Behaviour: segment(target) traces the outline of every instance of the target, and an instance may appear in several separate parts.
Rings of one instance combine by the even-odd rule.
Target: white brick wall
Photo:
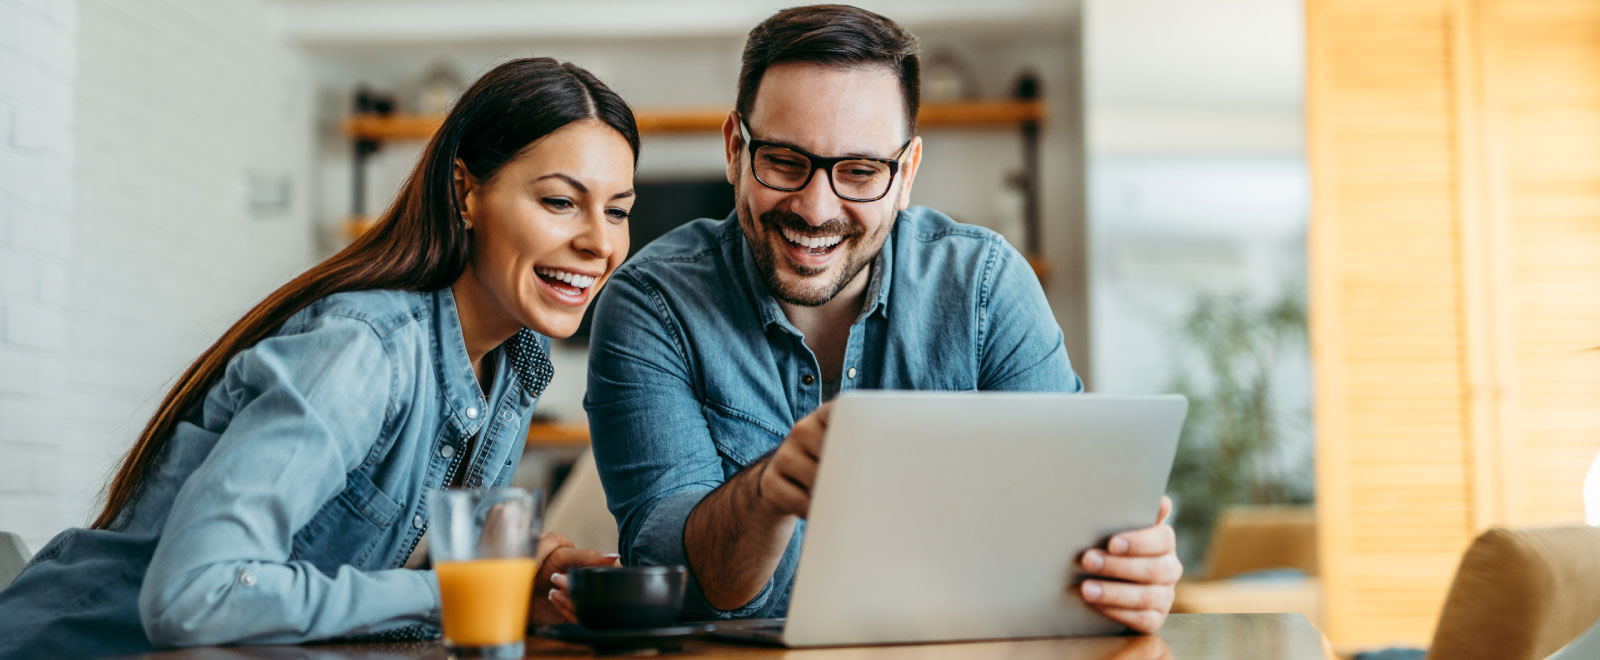
[[[73,137],[69,128],[73,113],[76,56],[73,46],[76,27],[72,0],[0,1],[0,226],[0,328],[0,529],[18,532],[34,548],[61,526],[65,485],[53,476],[64,452],[59,430],[50,423],[64,411],[66,365],[69,359],[66,333],[68,294],[62,284],[62,274],[68,270],[71,235]]]
[[[63,528],[87,524],[97,511],[96,500],[113,469],[177,374],[254,302],[313,262],[318,255],[307,205],[312,134],[311,79],[303,53],[280,37],[275,7],[256,0],[218,1],[0,0],[0,529],[18,531],[34,550]],[[258,220],[248,216],[242,187],[247,169],[287,175],[293,184],[293,204],[285,216]]]

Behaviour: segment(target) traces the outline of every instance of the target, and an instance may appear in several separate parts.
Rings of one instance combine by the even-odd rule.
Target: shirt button
[[[257,580],[256,576],[252,573],[242,570],[238,574],[238,580],[240,584],[246,587],[251,587],[255,585]]]
[[[815,380],[814,376],[808,373],[803,375],[802,381],[805,385],[809,385],[814,384]]]
[[[502,415],[501,417],[503,421],[510,422],[515,418],[514,414],[510,411],[503,411]]]
[[[412,523],[414,528],[418,529],[422,529],[425,524],[425,520],[423,515],[419,514],[414,516]]]
[[[478,415],[478,409],[475,407],[468,407],[465,412],[467,419],[475,419]]]
[[[439,449],[440,456],[446,459],[451,458],[455,452],[454,446],[446,444]]]
[[[848,379],[854,379],[857,374],[857,369],[853,367],[848,369],[847,374]]]

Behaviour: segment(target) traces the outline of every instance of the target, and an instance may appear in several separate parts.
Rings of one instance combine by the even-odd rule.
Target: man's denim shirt
[[[621,550],[625,564],[687,564],[683,532],[689,512],[713,489],[778,446],[796,423],[823,403],[823,384],[816,359],[766,287],[736,219],[696,220],[656,240],[618,269],[599,301],[591,338],[586,404],[595,454],[611,511],[618,520]],[[1060,331],[1036,277],[1023,257],[994,231],[959,223],[925,207],[900,212],[886,244],[873,265],[863,308],[849,330],[839,389],[1081,391],[1082,382],[1071,369]],[[685,618],[768,617],[784,615],[805,526],[801,521],[772,579],[749,604],[728,612],[707,604],[696,580],[691,580]]]
[[[135,501],[118,520],[117,531],[73,529],[54,537],[0,596],[0,658],[121,656],[163,646],[229,643],[290,643],[362,635],[396,638],[436,636],[441,601],[433,572],[401,568],[428,527],[427,495],[442,488],[458,465],[465,485],[507,485],[524,447],[531,412],[551,373],[546,352],[549,340],[526,329],[489,355],[497,366],[489,397],[484,397],[469,361],[453,296],[447,288],[433,292],[369,291],[331,295],[294,314],[276,332],[231,359],[222,378],[180,422]]]

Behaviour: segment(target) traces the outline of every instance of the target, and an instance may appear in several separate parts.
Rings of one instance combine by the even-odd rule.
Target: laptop
[[[1153,525],[1170,472],[1188,402],[1179,395],[1137,396],[1078,394],[849,391],[838,396],[831,415],[786,618],[718,622],[716,636],[724,639],[798,647],[1115,634],[1125,629],[1084,603],[1075,588],[1083,579],[1074,562],[1083,550],[1104,544],[1114,533]]]

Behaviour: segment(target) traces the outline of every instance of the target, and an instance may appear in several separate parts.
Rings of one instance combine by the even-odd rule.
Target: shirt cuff
[[[442,620],[442,597],[436,572],[431,570],[417,570],[411,571],[425,583],[425,589],[431,600],[432,608],[426,616],[427,623],[439,624]]]
[[[710,604],[703,594],[693,568],[688,560],[685,542],[685,529],[689,515],[711,491],[707,489],[697,488],[670,493],[659,498],[644,516],[637,530],[623,552],[625,562],[631,565],[682,565],[688,568],[689,576],[682,619],[722,619],[751,617],[764,609],[772,591],[776,575],[768,580],[759,593],[743,606],[729,610],[720,609]]]

